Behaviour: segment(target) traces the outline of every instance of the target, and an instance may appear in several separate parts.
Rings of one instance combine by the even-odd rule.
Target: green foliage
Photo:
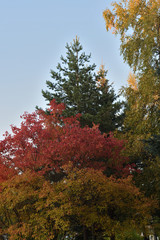
[[[122,0],[118,3],[116,2],[112,3],[113,7],[113,11],[108,9],[104,11],[103,15],[106,22],[106,26],[107,30],[113,28],[113,34],[120,34],[121,44],[121,54],[123,55],[124,61],[128,63],[136,75],[130,75],[128,81],[130,85],[122,90],[127,101],[127,107],[125,112],[124,127],[125,137],[128,141],[128,145],[127,148],[130,155],[135,158],[144,158],[144,146],[142,140],[147,139],[154,134],[159,134],[160,128],[160,81],[159,77],[160,61],[160,2],[157,0],[135,0],[137,1],[129,0]]]
[[[131,127],[134,132],[141,134],[155,133],[155,132],[159,131],[159,94],[160,84],[158,72],[160,67],[160,11],[159,13],[160,3],[158,0],[153,1],[139,0],[134,1],[132,0],[123,0],[118,3],[114,2],[112,5],[114,6],[113,11],[107,10],[103,13],[106,23],[107,31],[110,27],[114,29],[114,34],[120,33],[121,39],[121,52],[123,55],[124,59],[135,72],[137,71],[137,89],[132,85],[125,89],[125,95],[128,101],[128,108],[126,114],[126,128],[130,130]]]
[[[160,14],[159,7],[160,9],[160,4],[159,0],[122,0],[119,2],[113,2],[113,12],[108,9],[104,11],[103,15],[106,22],[106,30],[113,28],[113,34],[120,34],[121,38],[121,52],[123,55],[124,59],[129,65],[129,66],[134,68],[134,70],[144,71],[149,68],[154,68],[158,73],[160,66]]]
[[[123,93],[127,101],[125,113],[123,138],[127,140],[126,146],[127,154],[130,158],[130,161],[136,162],[141,174],[136,173],[136,184],[144,191],[147,196],[151,196],[159,200],[159,162],[159,145],[157,137],[152,138],[153,135],[157,136],[160,132],[160,52],[160,0],[120,0],[122,1],[112,3],[112,10],[106,9],[103,14],[106,24],[106,29],[108,30],[113,28],[113,34],[120,34],[121,46],[121,53],[123,56],[125,62],[127,62],[135,74],[130,74],[128,80],[129,86],[123,88]],[[148,144],[147,149],[144,143],[144,138]],[[157,215],[159,215],[159,210],[157,210]],[[154,221],[155,216],[153,216]]]
[[[138,232],[131,230],[133,231],[127,231],[129,232],[125,233],[124,240],[141,240],[144,238],[139,234],[136,233]]]
[[[67,239],[67,235],[71,239],[76,240],[105,239],[108,237],[112,238],[127,232],[130,226],[138,231],[142,230],[149,221],[155,202],[144,197],[132,183],[130,178],[118,180],[112,178],[108,178],[99,171],[91,169],[84,169],[78,170],[69,165],[64,168],[66,172],[67,176],[57,183],[51,183],[42,177],[28,171],[20,175],[14,177],[1,184],[2,189],[0,193],[0,229],[2,234],[6,232],[9,236],[9,240],[25,239],[26,240],[40,240]]]
[[[43,184],[43,178],[31,173],[32,172],[27,172],[27,173],[14,177],[4,182],[1,186],[2,189],[0,195],[0,216],[1,214],[0,223],[0,229],[2,234],[6,233],[10,236],[9,238],[10,240],[23,239],[32,239],[32,236],[36,230],[35,226],[33,223],[33,217],[36,213],[35,203],[38,201],[38,193]],[[37,239],[39,238],[34,238]]]
[[[65,115],[68,116],[75,115],[78,113],[82,113],[81,120],[81,125],[83,126],[87,125],[91,127],[93,122],[96,124],[100,124],[100,130],[103,132],[107,132],[112,131],[120,126],[122,121],[123,116],[119,112],[122,107],[122,103],[116,102],[117,98],[111,85],[109,85],[109,82],[106,78],[107,71],[104,70],[104,66],[102,65],[99,72],[96,75],[95,71],[96,64],[90,64],[91,55],[86,55],[82,50],[82,46],[80,43],[78,38],[76,38],[71,45],[67,44],[66,47],[67,51],[66,53],[66,57],[61,56],[61,64],[59,63],[57,67],[57,72],[52,70],[51,75],[53,82],[49,81],[46,82],[48,90],[46,91],[42,90],[42,93],[45,99],[50,102],[53,98],[59,103],[64,103],[66,106]]]
[[[139,176],[137,176],[137,181],[142,191],[144,191],[146,195],[147,196],[158,199],[159,205],[160,207],[160,147],[159,149],[160,143],[160,137],[159,135],[155,135],[146,140],[142,141],[144,142],[146,151],[150,154],[150,159],[145,163],[143,171],[141,175]],[[154,231],[159,237],[160,233],[160,208],[158,207],[156,212],[153,216],[153,221],[152,226],[154,227]]]
[[[146,199],[131,182],[131,179],[126,179],[118,180],[111,178],[106,178],[100,171],[96,171],[92,169],[83,169],[81,170],[73,169],[71,173],[70,169],[67,177],[55,185],[53,190],[53,186],[46,184],[41,196],[42,201],[39,209],[43,210],[45,205],[47,208],[45,211],[47,215],[55,221],[56,228],[65,233],[71,234],[75,233],[76,239],[91,239],[102,236],[100,239],[106,239],[103,237],[107,236],[111,237],[127,231],[130,225],[138,230],[142,229],[147,223],[150,218],[151,205],[153,208],[154,203]],[[83,238],[84,235],[87,236]]]
[[[151,136],[148,140],[144,140],[144,142],[146,145],[146,150],[152,154],[152,156],[156,157],[157,155],[160,159],[160,135],[155,135]]]

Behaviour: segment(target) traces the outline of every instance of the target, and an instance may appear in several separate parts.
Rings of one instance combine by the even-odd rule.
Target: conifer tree
[[[105,132],[113,131],[113,130],[121,125],[122,118],[122,114],[118,114],[122,106],[122,103],[116,102],[117,98],[112,86],[106,78],[107,70],[106,72],[103,65],[102,65],[99,72],[95,73],[96,64],[90,64],[91,55],[86,55],[82,50],[82,46],[77,38],[70,44],[65,45],[67,50],[66,57],[61,56],[61,65],[59,62],[57,67],[57,71],[51,70],[51,76],[54,81],[48,81],[46,82],[48,90],[46,91],[42,90],[42,93],[45,99],[50,102],[53,98],[59,103],[64,103],[66,106],[65,116],[69,116],[74,115],[78,113],[82,113],[81,120],[81,125],[83,126],[87,125],[91,127],[93,123],[100,125],[100,131]]]

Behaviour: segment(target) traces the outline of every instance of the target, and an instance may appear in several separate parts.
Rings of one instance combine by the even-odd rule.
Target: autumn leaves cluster
[[[0,235],[6,234],[10,240],[17,240],[21,239],[30,240],[63,240],[67,239],[74,240],[131,240],[140,239],[142,231],[145,238],[150,234],[160,235],[160,207],[160,150],[160,104],[159,100],[160,82],[160,18],[159,13],[160,5],[159,0],[125,0],[113,3],[113,10],[108,9],[103,13],[107,30],[112,29],[114,34],[119,34],[121,38],[121,53],[133,71],[129,76],[127,87],[123,87],[121,91],[125,98],[125,103],[119,100],[106,76],[107,72],[102,64],[97,74],[95,70],[96,66],[89,64],[91,56],[85,54],[78,38],[74,39],[72,45],[66,44],[66,57],[61,57],[61,62],[57,66],[57,71],[51,71],[52,81],[46,81],[48,90],[42,90],[42,94],[49,104],[49,108],[45,110],[39,108],[32,114],[25,113],[22,117],[21,127],[12,126],[12,134],[6,133],[0,144]]]
[[[25,114],[20,128],[12,127],[13,134],[11,135],[6,133],[6,137],[0,144],[1,175],[0,212],[1,234],[7,233],[10,239],[57,239],[61,236],[69,236],[73,240],[75,235],[79,236],[84,235],[84,240],[92,236],[107,236],[111,237],[125,232],[130,224],[138,231],[144,228],[150,218],[151,210],[155,203],[146,199],[132,183],[132,178],[128,177],[134,168],[128,163],[128,159],[123,153],[124,144],[122,140],[118,140],[111,134],[101,134],[97,126],[81,128],[78,119],[80,115],[68,118],[63,116],[64,104],[57,104],[54,99],[49,107],[50,114],[48,115],[43,111],[38,111],[32,114]]]

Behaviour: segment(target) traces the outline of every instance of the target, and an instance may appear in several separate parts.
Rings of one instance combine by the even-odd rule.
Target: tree
[[[159,95],[160,89],[160,77],[159,73],[160,67],[160,11],[159,13],[160,3],[158,0],[139,0],[135,1],[131,0],[123,0],[118,3],[114,1],[112,11],[108,9],[104,11],[103,15],[105,19],[107,31],[113,27],[113,34],[120,34],[121,44],[121,53],[124,59],[133,70],[134,74],[129,76],[129,86],[122,89],[127,100],[127,108],[125,113],[124,126],[124,130],[126,134],[132,154],[136,155],[138,152],[143,154],[144,150],[143,144],[140,140],[149,138],[152,134],[159,134],[160,128],[160,99]],[[138,151],[135,152],[136,148]]]
[[[37,207],[40,202],[39,196],[42,189],[44,182],[45,184],[45,179],[37,174],[30,171],[26,171],[26,172],[20,175],[15,176],[6,181],[1,184],[0,201],[0,231],[3,235],[4,233],[8,235],[10,240],[20,239],[33,240],[57,239],[56,237],[58,233],[54,227],[54,222],[50,223],[49,218],[41,214]],[[41,222],[41,224],[38,223]]]
[[[160,135],[154,135],[147,140],[143,140],[145,148],[149,155],[149,159],[145,164],[143,168],[143,171],[141,175],[137,176],[137,180],[138,184],[143,192],[145,192],[146,196],[154,198],[156,198],[158,201],[160,207],[160,184],[159,185],[160,179]],[[155,235],[160,236],[160,209],[159,207],[153,216],[153,223]]]
[[[78,119],[80,116],[78,115],[70,117],[64,117],[63,112],[65,108],[64,104],[57,104],[53,99],[50,108],[47,110],[51,113],[48,115],[43,111],[39,111],[32,114],[25,114],[20,128],[12,126],[12,130],[13,134],[6,133],[4,140],[0,141],[0,160],[1,164],[6,166],[9,169],[14,169],[17,174],[24,172],[28,169],[34,172],[38,172],[55,181],[55,179],[59,180],[59,178],[64,176],[63,166],[71,161],[74,167],[84,168],[87,167],[91,167],[105,171],[107,175],[114,174],[120,175],[125,173],[129,175],[131,166],[127,165],[127,159],[123,154],[123,141],[117,139],[111,134],[103,134],[99,131],[98,126],[94,125],[92,129],[87,126],[81,129]]]
[[[147,196],[156,197],[159,201],[159,157],[155,157],[156,147],[151,144],[157,142],[152,137],[152,135],[159,135],[160,129],[160,94],[159,96],[160,88],[160,0],[139,0],[135,1],[131,0],[123,0],[118,3],[114,2],[112,11],[108,9],[103,13],[106,23],[107,30],[113,28],[113,34],[120,34],[121,40],[121,53],[124,59],[129,65],[133,69],[134,75],[130,75],[128,80],[129,86],[122,89],[127,100],[127,105],[124,122],[124,133],[123,138],[128,139],[127,149],[131,160],[135,162],[138,160],[141,171],[140,175],[136,176],[136,184],[144,191]],[[144,138],[149,144],[148,150],[144,144]],[[156,215],[160,215],[158,210]],[[154,154],[151,152],[155,151]]]
[[[114,2],[113,5],[113,12],[108,9],[104,11],[103,15],[105,19],[107,31],[112,28],[114,29],[113,34],[120,34],[121,38],[121,52],[125,61],[126,61],[136,74],[137,86],[135,90],[131,85],[125,89],[125,95],[128,101],[128,108],[126,112],[125,127],[127,131],[138,132],[138,134],[146,134],[146,138],[148,134],[157,134],[160,129],[160,104],[159,100],[160,78],[159,72],[160,70],[160,11],[159,13],[160,3],[158,0],[151,1],[143,0],[132,1],[134,0],[125,0],[118,3]]]
[[[99,171],[87,168],[83,169],[72,168],[71,164],[64,167],[67,175],[64,179],[56,183],[51,183],[36,173],[28,171],[20,175],[15,176],[1,184],[0,201],[0,232],[8,235],[10,240],[21,239],[31,240],[46,239],[72,239],[76,240],[103,239],[107,236],[113,239],[119,234],[123,240],[126,232],[128,233],[128,227],[140,232],[150,220],[150,214],[154,209],[157,203],[152,200],[145,198],[132,183],[130,178],[118,180],[112,178],[108,178]]]
[[[123,88],[123,93],[127,101],[125,112],[124,124],[123,129],[123,138],[128,140],[127,141],[127,145],[126,143],[128,155],[129,156],[135,161],[144,162],[144,160],[149,157],[148,156],[147,152],[144,147],[143,139],[147,139],[148,138],[153,134],[157,132],[159,127],[158,124],[158,114],[157,116],[158,108],[156,111],[156,101],[152,104],[147,103],[149,102],[152,97],[147,92],[147,88],[145,94],[145,89],[139,87],[138,80],[137,82],[136,77],[134,74],[130,73],[128,80],[128,87]],[[148,96],[145,97],[144,94]]]
[[[60,220],[56,215],[52,216],[48,213],[52,212],[52,206],[59,197],[59,193],[56,187],[59,186],[60,179],[62,183],[65,181],[64,177],[68,175],[65,165],[71,164],[70,173],[75,167],[78,169],[87,169],[92,168],[104,172],[108,177],[112,174],[117,177],[129,175],[132,167],[126,163],[128,159],[123,155],[123,142],[117,139],[111,134],[102,134],[95,124],[91,129],[87,126],[81,128],[79,120],[80,115],[66,117],[62,114],[65,108],[64,103],[58,104],[53,99],[50,104],[49,115],[43,110],[35,112],[31,114],[25,113],[20,128],[12,126],[12,135],[6,132],[4,140],[0,141],[0,164],[2,171],[5,169],[6,177],[3,172],[0,172],[1,181],[0,184],[1,189],[0,196],[0,218],[1,234],[6,233],[10,235],[10,239],[17,239],[22,238],[27,240],[36,239],[49,239],[58,238],[65,233],[55,224]],[[52,192],[54,195],[53,203],[49,206],[47,205],[43,206],[46,196],[45,194],[47,186],[52,187]],[[56,213],[57,215],[60,209],[58,208]],[[51,200],[49,198],[45,204]],[[60,228],[63,229],[63,224]],[[42,186],[44,183],[44,189]]]
[[[119,3],[115,2],[112,3],[113,9],[112,11],[108,9],[103,12],[103,15],[106,22],[106,30],[113,28],[113,34],[120,34],[121,38],[121,52],[123,55],[124,59],[135,71],[137,70],[144,73],[146,70],[150,69],[156,70],[157,75],[160,68],[160,10],[160,4],[159,0],[136,0],[138,1],[130,0],[121,0]]]
[[[131,182],[130,178],[118,180],[112,178],[108,178],[99,171],[91,169],[72,169],[72,172],[68,167],[69,173],[67,177],[53,186],[53,185],[46,184],[42,190],[39,208],[40,211],[45,212],[46,216],[53,220],[57,229],[68,236],[72,239],[73,235],[76,240],[81,239],[85,240],[92,239],[104,239],[109,236],[111,240],[115,238],[119,233],[122,239],[129,227],[141,231],[145,229],[145,225],[149,223],[150,219],[150,214],[154,207],[154,201],[145,198]]]
[[[81,120],[81,125],[83,126],[87,125],[91,127],[93,122],[96,124],[100,124],[100,130],[103,132],[107,132],[112,131],[122,125],[121,124],[123,115],[119,113],[123,103],[117,102],[114,102],[118,99],[112,87],[109,82],[106,78],[107,71],[104,70],[104,66],[102,65],[99,72],[96,75],[94,71],[96,66],[95,64],[90,65],[90,61],[91,55],[86,55],[82,50],[82,46],[77,37],[76,38],[71,45],[67,44],[66,47],[67,51],[66,53],[66,57],[61,56],[62,63],[57,66],[58,72],[51,70],[51,77],[53,78],[53,82],[49,81],[46,82],[47,86],[50,91],[46,91],[42,90],[42,93],[45,99],[50,102],[53,98],[59,103],[63,103],[66,105],[65,116],[70,116],[75,115],[78,113],[82,113]]]

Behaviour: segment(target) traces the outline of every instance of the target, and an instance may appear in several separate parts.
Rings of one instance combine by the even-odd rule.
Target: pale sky
[[[65,46],[67,42],[70,43],[76,35],[79,37],[85,53],[87,54],[91,53],[91,61],[96,64],[98,69],[102,62],[108,71],[107,79],[114,83],[114,88],[117,93],[122,85],[126,85],[128,75],[130,70],[128,66],[123,62],[123,58],[120,54],[120,45],[119,36],[115,37],[111,32],[107,32],[105,28],[105,22],[102,15],[103,11],[110,6],[112,0],[13,0],[0,0],[0,139],[2,139],[2,135],[6,130],[10,132],[10,124],[19,125],[21,121],[20,116],[26,111],[30,113],[34,111],[36,105],[45,108],[46,104],[41,94],[41,90],[46,88],[45,80],[51,80],[50,73],[51,69],[56,70],[57,63],[60,62],[60,56],[65,54],[66,51]]]

